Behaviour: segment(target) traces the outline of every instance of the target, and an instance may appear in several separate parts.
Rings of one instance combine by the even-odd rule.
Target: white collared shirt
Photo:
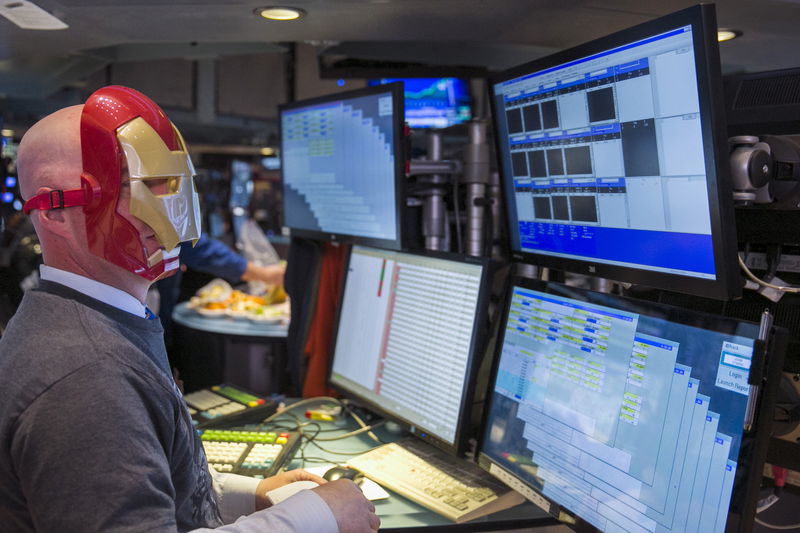
[[[133,296],[126,292],[114,287],[74,273],[43,264],[40,268],[40,279],[58,283],[114,307],[143,318],[147,317],[146,306]]]

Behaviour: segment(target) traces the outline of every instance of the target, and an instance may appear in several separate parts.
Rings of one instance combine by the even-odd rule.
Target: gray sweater
[[[169,372],[160,322],[137,317],[55,283],[43,281],[39,290],[28,291],[0,341],[0,499],[0,531],[184,531],[199,527],[215,527],[221,523],[202,447]]]

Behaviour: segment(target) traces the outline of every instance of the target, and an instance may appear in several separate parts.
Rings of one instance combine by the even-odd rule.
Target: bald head
[[[82,165],[80,133],[80,121],[83,105],[76,105],[55,112],[42,119],[29,129],[22,139],[18,148],[17,171],[22,197],[27,200],[42,188],[63,190],[79,188]]]
[[[17,165],[21,192],[26,201],[25,208],[39,238],[44,264],[76,274],[125,291],[144,302],[150,282],[176,271],[179,248],[172,244],[176,232],[180,237],[177,242],[196,238],[199,234],[198,199],[191,180],[193,168],[175,127],[157,104],[136,90],[119,86],[108,86],[95,91],[84,104],[62,109],[46,117],[30,128],[20,143]],[[166,195],[151,187],[160,186],[164,170],[190,184]],[[142,173],[133,179],[128,173],[128,160],[132,156]]]

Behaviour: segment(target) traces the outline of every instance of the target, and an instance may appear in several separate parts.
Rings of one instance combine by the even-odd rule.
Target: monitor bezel
[[[391,83],[401,83],[405,86],[405,80],[424,79],[453,79],[463,83],[467,97],[469,101],[470,115],[469,119],[454,123],[444,127],[440,128],[432,126],[416,126],[409,121],[406,115],[406,122],[411,129],[424,131],[429,130],[442,130],[455,127],[462,126],[471,120],[475,119],[475,100],[472,87],[469,79],[461,77],[451,76],[408,76],[400,77],[386,76],[384,77],[374,77],[367,79],[367,86],[374,86],[383,85]],[[382,79],[392,79],[396,81],[384,83],[380,81]],[[404,106],[405,104],[405,90],[404,92]]]
[[[705,159],[716,279],[712,280],[627,266],[612,265],[588,258],[582,259],[558,257],[545,253],[515,249],[511,231],[517,231],[511,218],[511,211],[506,209],[506,217],[509,228],[509,247],[516,260],[551,268],[607,278],[617,281],[726,300],[740,296],[743,283],[738,273],[735,221],[727,143],[727,135],[718,44],[716,38],[716,16],[713,4],[700,4],[610,35],[498,73],[489,80],[490,101],[495,132],[500,132],[498,117],[505,110],[497,109],[495,85],[518,77],[537,72],[685,26],[691,25],[694,44],[700,111]],[[512,205],[514,201],[513,176],[509,176],[503,157],[503,136],[496,133],[495,141],[505,201]]]
[[[500,311],[499,324],[488,385],[478,441],[476,460],[480,467],[518,490],[532,502],[578,531],[599,531],[596,527],[585,521],[577,514],[541,493],[533,486],[484,453],[484,445],[490,425],[494,389],[503,349],[505,331],[515,287],[551,294],[551,288],[561,289],[555,294],[569,298],[564,292],[596,298],[591,303],[613,307],[622,305],[625,310],[695,327],[722,332],[735,332],[737,324],[748,323],[758,327],[752,322],[629,297],[597,292],[560,283],[516,276],[510,278],[503,307]],[[751,531],[763,475],[763,470],[772,430],[773,408],[776,398],[788,335],[783,328],[773,327],[771,332],[772,340],[767,344],[768,358],[764,364],[762,384],[758,392],[758,408],[752,432],[743,431],[741,440],[752,439],[749,446],[741,445],[737,462],[741,465],[736,474],[737,479],[743,476],[745,481],[735,484],[732,500],[738,496],[741,506],[741,513],[731,513],[729,509],[725,533]],[[754,370],[756,359],[754,350]]]
[[[321,241],[338,242],[377,247],[402,251],[406,246],[404,231],[406,188],[405,109],[402,83],[398,82],[346,91],[279,105],[278,110],[278,126],[280,139],[282,206],[284,213],[284,233],[288,229],[289,236],[307,238]],[[392,128],[393,139],[392,148],[394,155],[394,174],[395,212],[396,235],[394,239],[383,239],[372,237],[329,232],[293,227],[286,223],[286,165],[283,159],[284,149],[284,141],[282,129],[282,119],[285,112],[337,101],[343,101],[376,94],[391,93],[393,107]]]
[[[361,246],[361,248],[427,258],[440,259],[482,267],[471,341],[471,353],[465,372],[465,380],[454,440],[452,444],[416,425],[412,422],[386,409],[378,403],[343,384],[332,382],[333,367],[342,308],[344,301],[348,270],[355,246],[351,246],[349,251],[340,286],[340,292],[331,337],[329,361],[327,379],[329,386],[372,412],[398,423],[412,435],[452,455],[460,456],[465,453],[469,439],[472,435],[471,427],[473,403],[476,394],[477,376],[482,360],[486,356],[488,336],[488,310],[491,297],[491,263],[489,259],[429,250],[416,250],[412,252]]]

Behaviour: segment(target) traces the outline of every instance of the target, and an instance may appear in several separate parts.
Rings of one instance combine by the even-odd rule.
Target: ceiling
[[[267,3],[248,0],[38,0],[36,4],[65,22],[68,29],[47,31],[24,30],[0,16],[0,97],[42,99],[77,83],[113,62],[152,59],[217,57],[282,50],[287,42],[312,42],[320,54],[366,60],[382,60],[504,69],[694,4],[689,0],[292,0],[287,3],[305,10],[308,16],[293,22],[268,22],[253,15],[253,9]],[[718,26],[742,30],[743,36],[720,46],[724,72],[754,72],[800,66],[800,0],[720,0],[717,4]],[[0,9],[14,1],[0,0]]]

